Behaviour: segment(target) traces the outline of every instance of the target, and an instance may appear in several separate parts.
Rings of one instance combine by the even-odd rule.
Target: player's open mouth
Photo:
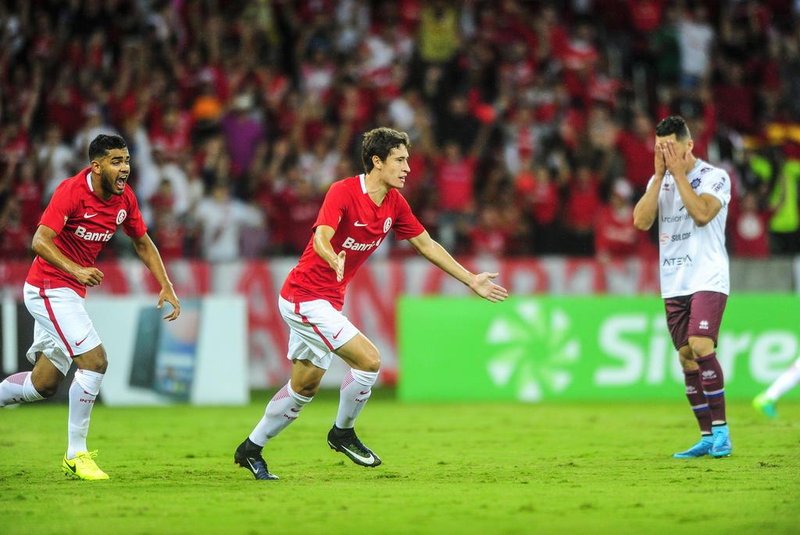
[[[125,187],[127,177],[123,178],[119,178],[115,180],[115,186],[119,189],[124,189]]]

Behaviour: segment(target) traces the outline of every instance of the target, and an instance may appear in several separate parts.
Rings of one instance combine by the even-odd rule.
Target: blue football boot
[[[703,457],[711,453],[714,444],[712,436],[704,435],[701,440],[688,449],[684,451],[673,454],[673,457],[679,459],[686,459]]]

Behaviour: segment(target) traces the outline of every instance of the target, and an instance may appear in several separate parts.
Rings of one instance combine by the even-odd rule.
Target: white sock
[[[356,419],[364,407],[371,394],[371,388],[377,380],[379,372],[368,372],[354,369],[350,369],[344,378],[340,390],[340,401],[335,423],[337,428],[344,429],[350,429],[354,427]]]
[[[19,372],[8,377],[0,383],[0,407],[26,402],[32,402],[44,399],[42,395],[36,390],[31,381],[31,372]]]
[[[279,434],[282,430],[298,417],[303,407],[314,398],[301,395],[293,391],[290,382],[275,394],[266,407],[264,415],[255,427],[249,436],[251,442],[263,447],[267,441]]]
[[[773,401],[777,401],[780,397],[793,388],[800,382],[800,359],[797,359],[793,365],[774,381],[774,383],[767,389],[766,394],[767,398]]]
[[[91,412],[98,394],[104,374],[88,370],[78,369],[75,373],[75,378],[70,387],[69,392],[68,443],[67,458],[72,460],[78,452],[87,451],[86,438],[88,433]]]

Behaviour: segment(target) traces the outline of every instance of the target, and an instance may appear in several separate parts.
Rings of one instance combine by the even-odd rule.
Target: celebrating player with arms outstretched
[[[89,145],[90,166],[59,185],[43,214],[31,246],[36,256],[24,284],[24,303],[35,320],[34,341],[26,356],[34,365],[33,371],[14,374],[0,383],[0,406],[35,401],[52,396],[74,361],[78,369],[69,391],[68,448],[61,466],[67,475],[88,480],[108,479],[108,475],[99,468],[93,459],[97,453],[88,451],[86,443],[91,412],[107,367],[106,352],[84,307],[86,287],[100,285],[104,274],[93,265],[99,253],[121,224],[133,241],[137,254],[161,285],[158,308],[166,301],[174,308],[165,318],[172,321],[180,315],[180,305],[157,249],[148,235],[134,194],[127,184],[130,171],[130,156],[125,141],[119,136],[99,135]]]
[[[402,187],[409,171],[408,135],[388,128],[376,128],[363,136],[362,159],[366,173],[338,181],[330,187],[313,228],[314,232],[298,264],[289,274],[281,291],[279,309],[290,330],[288,356],[292,363],[291,379],[268,403],[264,415],[247,438],[237,448],[234,458],[236,463],[252,472],[256,479],[278,479],[268,469],[261,453],[264,445],[293,421],[318,390],[322,378],[335,353],[350,366],[341,386],[338,413],[327,438],[329,447],[344,454],[358,465],[373,467],[381,463],[380,458],[360,441],[354,430],[355,421],[370,396],[379,373],[380,357],[378,350],[341,312],[346,288],[358,269],[393,228],[398,239],[408,239],[419,253],[447,273],[468,286],[476,294],[492,302],[503,301],[509,292],[492,282],[498,273],[473,274],[453,259],[448,252],[432,239],[412,213],[407,202],[397,190]]]
[[[715,352],[718,334],[729,291],[729,264],[725,244],[725,225],[731,193],[731,183],[727,173],[692,155],[693,142],[684,120],[676,115],[661,121],[656,128],[655,174],[650,180],[646,191],[634,209],[634,226],[642,231],[650,229],[655,219],[659,217],[661,291],[665,304],[667,323],[685,375],[686,394],[701,429],[701,440],[687,450],[673,455],[677,458],[691,458],[709,455],[716,457],[729,456],[732,451],[725,411],[723,373]]]

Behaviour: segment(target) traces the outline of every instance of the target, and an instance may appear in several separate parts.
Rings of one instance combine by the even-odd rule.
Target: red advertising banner
[[[246,298],[248,310],[248,350],[250,385],[255,388],[273,387],[284,383],[288,377],[289,363],[285,356],[288,333],[277,309],[277,296],[286,275],[296,262],[293,257],[213,265],[198,261],[175,261],[166,266],[180,298],[200,297],[210,293],[224,295],[237,294]],[[386,384],[394,384],[397,376],[396,325],[396,303],[400,295],[469,295],[468,289],[423,259],[415,258],[393,260],[376,258],[361,269],[349,287],[344,312],[380,349],[382,361],[381,379]],[[656,262],[635,260],[613,263],[602,263],[589,259],[555,257],[516,259],[476,258],[459,259],[472,271],[496,271],[500,273],[499,283],[507,287],[513,295],[548,294],[578,295],[591,294],[656,294],[658,290],[658,267]],[[105,274],[103,285],[90,290],[89,295],[138,295],[158,292],[157,284],[141,262],[132,260],[102,262],[98,266]],[[0,262],[0,289],[21,301],[23,283],[29,266],[29,262]]]

